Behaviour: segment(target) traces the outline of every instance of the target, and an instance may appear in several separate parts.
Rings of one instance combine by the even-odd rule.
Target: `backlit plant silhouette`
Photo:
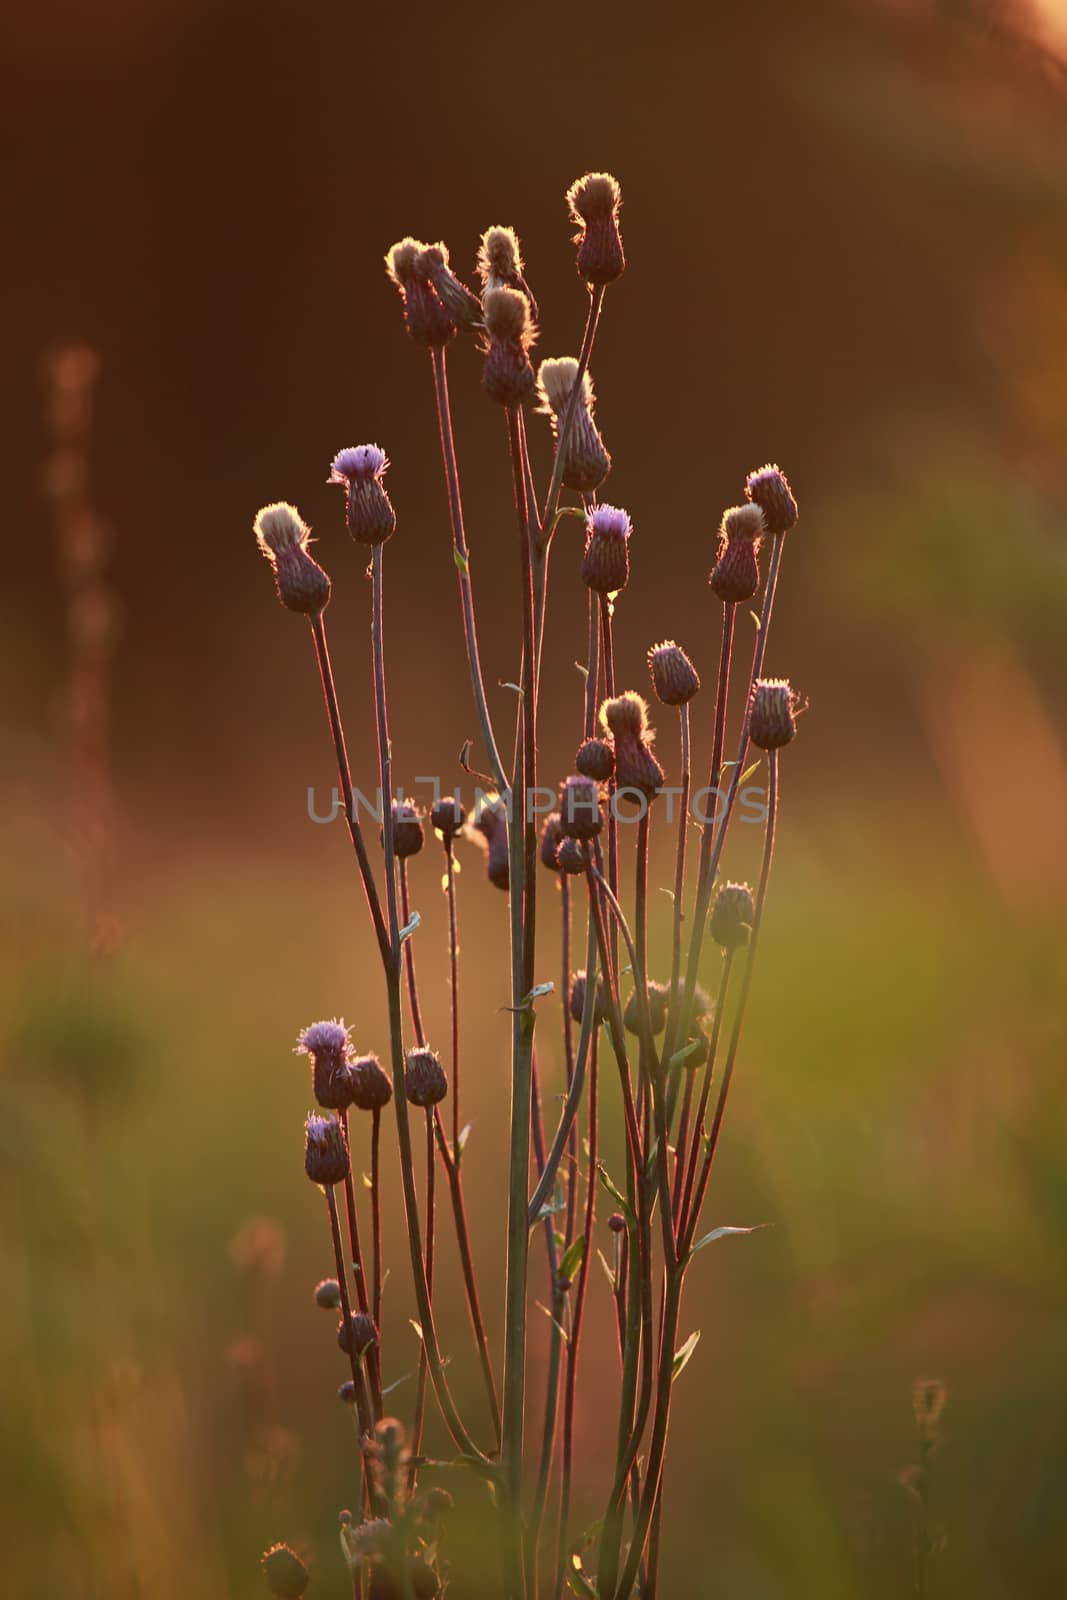
[[[261,509],[254,526],[285,606],[309,619],[353,848],[380,957],[388,1005],[388,1036],[378,1057],[357,1055],[342,1021],[316,1021],[300,1035],[319,1109],[306,1120],[306,1172],[324,1192],[336,1274],[316,1289],[318,1304],[336,1309],[362,1463],[362,1505],[343,1516],[342,1537],[354,1594],[436,1595],[449,1580],[441,1543],[449,1494],[418,1486],[425,1405],[433,1400],[462,1463],[484,1478],[497,1529],[490,1592],[529,1599],[570,1589],[606,1600],[655,1595],[672,1387],[695,1349],[696,1335],[678,1343],[683,1284],[696,1251],[734,1228],[699,1229],[749,1000],[778,822],[780,750],[794,738],[796,702],[788,681],[764,678],[764,661],[783,552],[798,512],[786,477],[773,465],[749,473],[743,503],[724,512],[710,583],[721,621],[704,806],[692,804],[690,704],[701,683],[688,654],[672,640],[649,648],[653,694],[678,721],[680,749],[670,977],[649,978],[647,885],[651,823],[667,781],[642,695],[616,683],[613,626],[629,575],[630,516],[598,496],[613,464],[597,428],[590,364],[608,289],[624,272],[617,181],[591,173],[567,193],[589,312],[578,357],[530,363],[536,309],[513,230],[494,226],[481,239],[478,295],[453,274],[446,246],[403,239],[386,257],[411,340],[430,356],[468,673],[492,796],[438,795],[428,819],[443,849],[448,912],[452,1036],[443,1062],[424,1034],[415,959],[419,934],[408,869],[425,844],[426,818],[394,789],[385,640],[385,580],[396,517],[384,481],[390,462],[377,443],[341,450],[329,476],[343,491],[348,532],[368,554],[377,770],[352,772],[326,638],[331,581],[309,551],[309,529],[291,504]],[[508,895],[510,945],[511,1081],[506,1244],[503,1360],[487,1338],[463,1195],[456,838],[474,828],[485,836],[490,880]],[[474,337],[484,353],[484,393],[503,412],[511,463],[522,635],[516,642],[517,717],[511,751],[491,719],[479,655],[476,606],[450,410],[446,350],[453,338]],[[574,772],[550,775],[558,807],[547,819],[539,810],[538,724],[550,555],[563,516],[585,521],[581,578],[589,593],[584,685],[573,706]],[[600,1225],[618,1333],[618,1398],[599,1524],[583,1533],[570,1514],[583,1321],[596,1242],[598,1196],[611,1213]],[[421,1356],[412,1414],[401,1425],[384,1406],[382,1309],[381,1136],[383,1112],[395,1125]],[[434,1316],[436,1190],[443,1179],[456,1232],[465,1296],[488,1404],[488,1428],[460,1414]],[[767,763],[767,800],[762,860],[756,887],[724,881],[719,870],[751,745]],[[544,1419],[525,1414],[531,1242],[542,1234],[549,1268],[551,1334]],[[736,609],[757,596],[762,595],[740,727],[727,727]],[[567,1091],[556,1128],[545,1127],[535,1045],[539,1031],[561,1029]],[[526,443],[530,404],[538,399],[557,441],[550,483],[539,492]],[[603,1164],[598,1114],[608,1095],[619,1096],[626,1142],[614,1177]],[[278,1545],[263,1560],[274,1593],[300,1596],[309,1576],[295,1553]],[[562,924],[563,993],[539,973],[537,935],[549,916]],[[369,1134],[369,1192],[354,1183],[352,1153],[364,1119]],[[386,798],[371,834],[360,795]],[[701,820],[695,873],[685,848],[695,813]],[[718,968],[712,998],[698,984],[705,957]],[[572,974],[571,950],[580,938],[584,966]]]

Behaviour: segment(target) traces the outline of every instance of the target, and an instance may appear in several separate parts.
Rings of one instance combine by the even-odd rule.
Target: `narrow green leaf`
[[[588,680],[589,675],[588,668],[577,660],[573,663],[576,668],[584,680]]]
[[[750,1234],[766,1226],[761,1224],[750,1226],[720,1226],[706,1234],[693,1245],[690,1253],[694,1254],[707,1245],[721,1238],[729,1236]]]
[[[537,985],[525,996],[524,1004],[528,1004],[553,992],[556,984],[552,981],[547,981]]]
[[[615,1200],[623,1214],[632,1220],[632,1211],[626,1199],[611,1179],[603,1165],[598,1163],[597,1169],[600,1180],[607,1193]]]
[[[415,911],[412,915],[411,919],[405,927],[400,930],[399,938],[401,944],[411,937],[421,924],[421,917],[419,912]]]
[[[671,1372],[672,1382],[678,1377],[690,1359],[701,1337],[700,1330],[695,1330],[675,1353],[673,1358]]]
[[[453,547],[453,555],[455,564],[460,573],[464,576],[469,576],[469,559],[465,557],[455,544]]]
[[[584,1571],[580,1555],[575,1551],[571,1557],[570,1564],[567,1574],[567,1584],[572,1593],[582,1597],[586,1600],[596,1600],[596,1589]]]
[[[584,1257],[586,1239],[584,1234],[575,1238],[565,1252],[559,1263],[558,1276],[564,1279],[572,1280]]]
[[[608,1262],[602,1251],[598,1248],[597,1253],[613,1294],[616,1287],[614,1270]]]
[[[742,772],[739,783],[745,782],[760,766],[762,762],[762,758],[757,758],[749,767]]]
[[[538,1307],[545,1315],[562,1337],[564,1343],[569,1344],[569,1336],[566,1330],[553,1314],[549,1308],[539,1301],[536,1302]]]
[[[424,1336],[422,1327],[415,1319],[409,1319],[411,1325],[420,1341],[424,1341]]]
[[[668,1063],[668,1068],[673,1069],[681,1067],[693,1056],[703,1052],[707,1048],[705,1040],[694,1040],[670,1057]]]
[[[757,632],[761,630],[761,620],[759,614],[754,611],[750,611],[750,614],[756,626]]]

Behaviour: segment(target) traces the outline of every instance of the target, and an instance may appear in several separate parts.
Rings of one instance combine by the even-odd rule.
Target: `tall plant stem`
[[[591,588],[588,592],[588,653],[584,700],[584,738],[588,740],[595,734],[598,697],[599,637],[597,596]]]
[[[605,290],[601,284],[590,289],[590,300],[575,378],[559,428],[552,474],[541,520],[542,537],[550,536],[561,489],[563,473],[566,463],[566,450],[582,393],[584,376],[589,364],[602,308]]]
[[[458,574],[465,641],[475,707],[492,774],[502,793],[507,789],[507,780],[495,737],[487,702],[480,660],[470,570],[470,557],[465,532],[457,461],[451,417],[445,351],[442,347],[431,350],[435,397],[445,475],[455,563]]]
[[[395,854],[391,803],[391,749],[389,736],[384,661],[383,620],[383,545],[374,546],[372,565],[372,645],[380,785],[383,797],[384,841],[389,939],[389,957],[386,966],[391,1062],[406,1224],[417,1307],[430,1375],[440,1409],[453,1440],[481,1471],[495,1480],[496,1470],[468,1432],[451,1396],[439,1348],[422,1250],[412,1142],[404,1080],[404,1055],[401,988],[401,947],[396,880],[392,867]]]
[[[343,726],[328,647],[324,613],[311,618],[311,630],[334,747],[345,811],[346,821],[356,857],[383,962],[388,954],[388,936],[379,896],[354,800],[354,794]]]
[[[724,958],[711,1033],[702,1076],[702,1086],[692,1126],[692,1132],[687,1159],[681,1124],[679,1130],[677,1165],[676,1176],[684,1171],[684,1182],[680,1190],[680,1200],[676,1192],[675,1207],[679,1238],[684,1230],[684,1220],[688,1213],[691,1202],[704,1131],[704,1123],[732,972],[735,951],[730,947]]]
[[[381,1110],[376,1106],[372,1112],[371,1159],[372,1252],[373,1256],[373,1317],[380,1336],[382,1308],[383,1259],[381,1217],[380,1148]]]
[[[404,944],[403,954],[413,1034],[419,1047],[424,1047],[426,1042],[420,1007],[414,957],[413,938],[408,938]],[[411,919],[411,912],[407,863],[405,857],[398,861],[400,896],[400,911],[402,926],[407,927]]]
[[[349,1112],[346,1108],[338,1113],[349,1154],[350,1167],[344,1182],[346,1212],[352,1267],[360,1310],[367,1314],[371,1308],[365,1268],[359,1233],[351,1157]],[[375,1326],[378,1331],[378,1342],[367,1352],[367,1368],[370,1381],[372,1407],[375,1418],[381,1416],[381,1331],[377,1309],[374,1315]],[[375,1272],[380,1252],[376,1238],[374,1248]],[[372,1211],[375,1203],[372,1194]]]
[[[613,604],[607,595],[601,594],[599,598],[600,610],[600,630],[604,671],[604,688],[606,698],[613,698],[616,694],[612,621],[613,615]],[[608,882],[613,892],[618,892],[618,826],[616,814],[616,783],[613,775],[608,784]],[[609,970],[616,971],[618,964],[618,950],[616,929],[613,923],[609,931],[609,947],[611,954]]]
[[[677,1009],[681,968],[682,928],[684,909],[684,894],[689,802],[691,783],[690,732],[690,711],[687,703],[679,707],[681,789],[677,836],[672,915],[672,957],[670,987],[669,1010],[672,1015]]]
[[[432,1108],[427,1108],[425,1114],[426,1148],[426,1186],[425,1247],[426,1279],[429,1293],[432,1298],[435,1260],[435,1204],[436,1182],[434,1116]],[[419,1359],[411,1449],[414,1457],[420,1454],[425,1411],[427,1360],[423,1342]],[[411,1488],[415,1487],[416,1471],[413,1467],[411,1474]]]
[[[336,1196],[333,1184],[324,1187],[340,1295],[343,1324],[346,1329],[350,1328],[352,1314]],[[361,1439],[373,1433],[373,1418],[360,1359],[354,1352],[348,1339],[348,1353]],[[380,1507],[370,1476],[366,1473],[361,1444],[360,1452],[362,1482],[378,1515]]]
[[[530,1596],[536,1595],[539,1534],[543,1518],[557,1430],[559,1383],[563,1339],[563,1321],[566,1290],[560,1279],[558,1252],[552,1216],[547,1216],[544,1221],[551,1313],[548,1369],[546,1379],[541,1452],[534,1497],[526,1531],[527,1591]],[[533,1067],[531,1117],[535,1161],[539,1174],[544,1170],[545,1152],[539,1077],[535,1053]]]

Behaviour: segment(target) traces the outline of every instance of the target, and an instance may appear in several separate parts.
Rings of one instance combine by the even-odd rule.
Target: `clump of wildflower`
[[[573,973],[571,980],[569,999],[570,1014],[574,1022],[580,1024],[584,1013],[587,988],[587,975],[584,969]],[[598,974],[594,1004],[594,1021],[599,1024],[604,1022],[608,1014],[608,997],[603,977]]]
[[[432,825],[448,849],[455,837],[462,829],[466,820],[466,812],[464,807],[456,796],[442,796],[433,803],[430,815]]]
[[[711,911],[709,928],[712,939],[721,946],[728,949],[742,947],[748,944],[755,911],[751,889],[747,884],[728,882],[719,887]]]
[[[505,892],[509,889],[510,877],[509,849],[507,820],[501,805],[495,800],[479,808],[474,825],[487,843],[487,872],[490,882],[497,888]]]
[[[567,192],[566,199],[571,219],[580,228],[574,240],[578,247],[576,263],[578,274],[589,284],[603,286],[616,281],[625,269],[625,258],[618,226],[618,214],[621,201],[621,192],[617,180],[608,173],[589,173],[573,183]]]
[[[652,752],[653,735],[647,721],[647,705],[640,695],[629,692],[603,703],[600,713],[601,725],[611,734],[615,755],[615,779],[619,791],[635,791],[647,801],[654,799],[664,784],[665,774]]]
[[[408,1050],[405,1065],[405,1091],[408,1101],[415,1106],[426,1108],[431,1107],[444,1099],[447,1093],[447,1078],[437,1053],[427,1048],[422,1047]]]
[[[765,526],[763,512],[757,504],[747,504],[726,510],[722,518],[717,560],[709,579],[713,592],[725,603],[738,603],[752,597],[759,589],[760,579],[757,556]]]
[[[393,836],[393,848],[395,856],[400,859],[406,859],[420,852],[423,847],[424,839],[423,817],[415,804],[410,800],[392,802]]]
[[[382,480],[390,464],[386,452],[374,443],[343,449],[333,458],[328,482],[344,484],[346,488],[346,526],[351,536],[359,542],[372,546],[382,544],[392,536],[396,526],[396,515]]]
[[[784,473],[775,464],[769,464],[748,474],[745,492],[748,500],[758,506],[763,514],[767,532],[774,534],[783,534],[795,525],[798,515],[798,508],[789,483]]]
[[[308,553],[310,530],[294,506],[283,502],[276,502],[261,508],[254,521],[254,531],[258,546],[272,566],[279,600],[286,608],[299,614],[317,616],[324,610],[330,599],[331,585],[329,577]]]
[[[295,1052],[311,1058],[313,1092],[318,1105],[328,1109],[344,1109],[352,1103],[349,1067],[351,1048],[349,1034],[342,1020],[319,1021],[304,1029],[298,1039]]]
[[[448,247],[441,241],[424,248],[415,259],[416,272],[429,281],[451,320],[458,329],[469,332],[479,330],[483,325],[481,300],[455,275],[450,266]]]
[[[368,1054],[351,1060],[349,1071],[351,1104],[362,1111],[374,1111],[382,1109],[390,1101],[393,1091],[391,1080],[380,1064],[376,1055]]]
[[[581,567],[581,580],[594,591],[605,595],[620,592],[627,584],[629,573],[628,542],[632,532],[630,518],[625,510],[607,505],[592,508],[587,517],[586,526],[586,544]]]
[[[287,1545],[277,1544],[266,1551],[261,1558],[262,1569],[270,1592],[280,1600],[301,1600],[308,1586],[309,1574],[306,1566]]]
[[[603,820],[600,807],[600,789],[595,781],[580,775],[574,775],[566,779],[560,790],[558,807],[561,833],[564,837],[582,841],[594,838],[601,830]]]
[[[651,980],[647,984],[648,1009],[653,1036],[660,1034],[665,1028],[670,995],[670,989],[668,985]],[[641,1010],[638,990],[634,989],[628,1000],[623,1015],[624,1026],[631,1034],[638,1035],[641,1031]]]
[[[787,679],[767,679],[757,681],[753,689],[750,715],[749,738],[760,749],[769,750],[780,748],[792,740],[796,731],[795,712],[796,698]]]
[[[536,379],[529,357],[529,350],[536,337],[527,298],[520,290],[501,287],[487,291],[484,302],[485,322],[488,338],[483,384],[488,396],[499,404],[513,408],[525,404],[535,392]]]
[[[589,493],[599,488],[610,472],[611,459],[594,420],[595,396],[591,376],[587,369],[583,376],[567,439],[561,480],[564,486],[581,493]],[[553,435],[558,440],[560,427],[577,379],[578,361],[571,357],[545,359],[538,368],[537,383],[540,400],[539,410],[550,416]]]
[[[700,677],[685,651],[671,639],[650,648],[647,656],[655,693],[661,702],[669,706],[680,706],[688,703],[700,689]]]
[[[615,770],[615,754],[612,744],[605,739],[593,738],[584,742],[579,748],[575,757],[575,768],[578,773],[601,783],[607,782],[612,776]]]
[[[484,296],[494,289],[505,287],[517,290],[526,295],[533,317],[537,318],[539,314],[537,302],[526,279],[520,244],[514,229],[509,226],[494,225],[485,231],[480,242],[477,260],[477,268]]]
[[[415,343],[427,349],[442,348],[453,338],[456,330],[447,310],[430,278],[425,254],[429,247],[409,236],[392,245],[385,258],[387,273],[400,292],[403,302],[405,327]]]
[[[350,1171],[350,1159],[340,1123],[334,1118],[311,1113],[306,1119],[305,1136],[305,1171],[311,1181],[324,1187],[328,1187],[344,1181]]]

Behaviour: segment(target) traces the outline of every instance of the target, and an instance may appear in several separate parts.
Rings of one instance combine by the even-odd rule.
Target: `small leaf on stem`
[[[673,1358],[671,1371],[672,1383],[688,1363],[701,1337],[700,1330],[695,1330],[676,1352]]]

